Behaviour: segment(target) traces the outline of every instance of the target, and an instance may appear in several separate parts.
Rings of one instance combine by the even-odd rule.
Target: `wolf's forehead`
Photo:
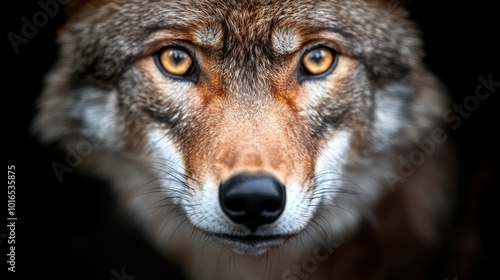
[[[294,52],[299,48],[301,40],[300,34],[294,29],[289,27],[283,26],[284,27],[279,27],[266,31],[266,35],[267,43],[270,43],[273,50],[281,54],[286,54]],[[222,48],[222,46],[227,39],[228,36],[236,36],[241,37],[241,34],[235,32],[231,34],[225,34],[223,30],[226,29],[219,23],[212,23],[208,24],[202,24],[193,29],[193,38],[196,43],[203,46],[211,48]],[[239,40],[239,44],[246,46],[247,48],[253,45],[257,42],[262,42],[262,38],[252,38],[249,36],[242,40]]]
[[[211,47],[221,47],[222,44],[226,44],[238,45],[238,49],[250,49],[263,43],[272,43],[272,47],[277,51],[281,53],[288,53],[296,50],[299,44],[300,37],[299,30],[302,28],[306,29],[311,23],[304,14],[308,11],[312,11],[313,7],[308,7],[307,5],[295,6],[286,6],[280,1],[275,1],[271,4],[260,1],[237,1],[233,4],[227,3],[223,4],[219,1],[209,7],[205,7],[201,4],[197,7],[191,8],[192,16],[190,22],[186,22],[190,27],[194,40],[199,44]],[[210,14],[204,13],[208,9],[216,9],[217,11]]]

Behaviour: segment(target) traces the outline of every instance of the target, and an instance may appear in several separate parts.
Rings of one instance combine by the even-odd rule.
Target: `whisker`
[[[165,226],[169,223],[174,219],[177,219],[179,217],[184,216],[184,213],[180,213],[172,217],[165,223],[164,224],[160,230],[160,235],[163,230],[164,230]],[[179,225],[175,228],[173,232],[171,233],[170,238],[168,243],[171,244],[172,239],[174,236],[176,232],[181,226],[183,224],[188,220],[184,218]]]
[[[176,163],[171,161],[167,160],[158,159],[158,161],[153,161],[149,163],[149,164],[168,168],[169,170],[177,174],[183,178],[185,180],[191,180],[194,182],[199,183],[196,179],[191,176],[189,171],[183,167]],[[176,167],[182,171],[182,172],[171,166],[166,164],[165,161],[169,162],[172,164],[178,166]]]
[[[186,181],[181,179],[177,177],[173,174],[166,170],[161,169],[156,167],[152,167],[150,168],[159,172],[169,176],[170,177],[161,177],[165,180],[171,181],[177,183],[178,183],[192,190],[194,189],[186,183]],[[183,174],[178,172],[174,170],[169,170],[171,171],[175,171],[174,174],[182,177]]]
[[[346,176],[346,175],[331,171],[326,171],[315,175],[314,182],[315,182],[315,186],[333,181],[343,182],[345,183],[346,182],[353,185],[357,188],[361,190],[362,192],[366,192],[363,188],[356,183],[350,178]],[[343,178],[333,178],[320,180],[322,176],[330,175],[328,174],[332,174]]]

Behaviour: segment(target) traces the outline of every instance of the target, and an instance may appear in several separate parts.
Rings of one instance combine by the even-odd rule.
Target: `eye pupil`
[[[188,55],[184,52],[176,49],[172,50],[170,50],[168,54],[173,64],[179,65],[187,59],[188,59]]]
[[[158,58],[159,66],[165,71],[169,74],[177,76],[185,76],[189,75],[192,71],[193,67],[193,60],[189,52],[182,48],[178,47],[168,47],[161,50],[158,54]]]
[[[325,47],[317,47],[305,53],[302,59],[302,68],[306,74],[311,76],[324,74],[330,70],[335,62],[335,59],[337,54],[330,49]]]
[[[320,64],[320,63],[324,58],[324,53],[321,51],[323,50],[315,49],[311,51],[310,51],[308,55],[308,59],[312,62],[317,63],[315,64]]]

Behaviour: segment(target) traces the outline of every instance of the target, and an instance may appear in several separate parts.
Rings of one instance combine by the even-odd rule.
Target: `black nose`
[[[232,177],[221,185],[219,189],[219,199],[223,210],[231,220],[236,223],[245,225],[253,231],[259,226],[274,222],[280,215],[283,212],[286,200],[286,196],[285,187],[272,176],[263,174],[241,174]]]

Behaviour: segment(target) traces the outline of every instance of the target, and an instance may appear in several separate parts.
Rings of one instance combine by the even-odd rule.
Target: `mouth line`
[[[221,234],[212,234],[216,237],[229,241],[236,242],[242,244],[253,245],[267,243],[276,243],[278,242],[283,243],[290,239],[294,235],[267,235],[263,236],[255,235],[241,235]]]

